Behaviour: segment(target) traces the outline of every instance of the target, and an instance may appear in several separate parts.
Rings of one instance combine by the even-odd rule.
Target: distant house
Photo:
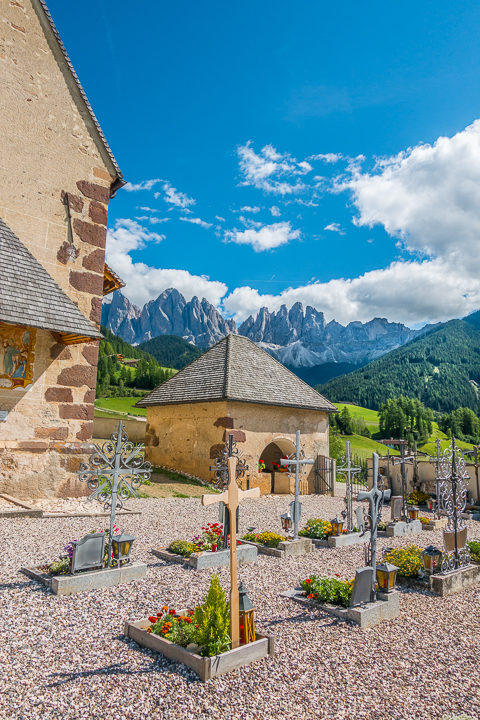
[[[231,334],[138,402],[137,407],[147,407],[146,456],[152,463],[178,469],[208,480],[213,479],[209,467],[222,450],[230,432],[249,468],[243,486],[260,487],[262,493],[291,491],[291,485],[285,475],[274,471],[274,466],[281,458],[294,452],[295,433],[299,429],[306,456],[313,459],[329,457],[329,413],[336,411],[336,407],[246,337]],[[302,484],[303,492],[313,492],[316,480],[315,468],[309,467]],[[266,472],[259,472],[259,460],[264,460]]]
[[[108,203],[124,183],[122,176],[43,0],[23,0],[0,3],[3,47],[0,57],[1,154],[0,195],[0,491],[21,497],[86,494],[88,488],[78,482],[75,472],[90,453],[93,421],[102,296],[124,285],[120,279],[104,262]]]

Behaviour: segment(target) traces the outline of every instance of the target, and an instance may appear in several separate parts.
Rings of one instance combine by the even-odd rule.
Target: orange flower
[[[306,582],[307,583],[311,583],[312,581],[312,579],[306,579],[305,583]]]
[[[308,597],[310,599],[314,598],[314,595],[313,594],[309,594]]]
[[[188,612],[190,616],[193,616],[194,614],[194,610],[189,610]]]
[[[147,632],[150,633],[152,633],[152,629],[151,628],[147,628]]]
[[[163,611],[167,612],[168,610],[168,606],[163,606],[162,609]]]

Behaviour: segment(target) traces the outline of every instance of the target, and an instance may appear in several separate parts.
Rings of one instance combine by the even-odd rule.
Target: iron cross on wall
[[[407,510],[407,493],[408,471],[405,464],[409,464],[413,465],[414,459],[413,455],[405,456],[405,448],[406,444],[405,441],[400,441],[400,446],[401,458],[393,457],[393,465],[401,465],[402,485],[402,513],[401,520],[405,522],[410,522]]]
[[[260,497],[260,490],[258,487],[243,491],[237,486],[236,472],[237,458],[234,456],[228,458],[228,474],[229,480],[227,488],[221,495],[202,495],[202,505],[204,506],[220,502],[224,502],[229,512],[230,524],[230,576],[231,580],[230,597],[230,612],[231,646],[233,650],[238,647],[240,643],[239,608],[239,597],[237,579],[237,543],[236,539],[237,531],[236,514],[239,503],[242,499],[250,497],[255,498]]]

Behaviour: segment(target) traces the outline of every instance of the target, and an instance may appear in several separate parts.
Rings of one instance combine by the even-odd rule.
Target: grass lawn
[[[141,398],[137,397],[118,397],[116,398],[100,398],[95,400],[95,407],[96,411],[94,415],[102,417],[112,417],[112,413],[102,413],[100,416],[96,413],[102,409],[115,411],[118,413],[125,413],[133,415],[146,417],[147,413],[146,408],[138,408],[134,407],[135,403]]]
[[[342,441],[350,440],[352,454],[357,455],[361,458],[366,459],[371,457],[373,452],[374,452],[381,456],[386,455],[388,449],[384,445],[372,439],[358,435],[345,436],[341,436]],[[390,455],[396,455],[400,454],[397,451],[390,449]]]

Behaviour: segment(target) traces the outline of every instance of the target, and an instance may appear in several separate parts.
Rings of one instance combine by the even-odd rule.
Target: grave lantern
[[[287,532],[291,529],[293,523],[291,515],[289,512],[288,512],[281,515],[281,521],[282,529]]]
[[[423,565],[425,572],[430,575],[440,571],[443,555],[442,551],[432,545],[431,545],[424,549],[424,550],[421,554]]]
[[[339,519],[338,520],[338,517],[331,521],[332,528],[333,534],[334,536],[338,536],[342,534],[343,527],[344,525],[344,521]]]
[[[119,567],[122,564],[126,564],[130,562],[129,556],[132,544],[135,538],[122,532],[120,535],[116,535],[112,537],[112,549],[113,557],[117,562]]]
[[[418,508],[414,506],[408,508],[408,516],[410,520],[417,520],[419,515],[419,508]]]
[[[256,639],[254,616],[254,607],[247,595],[247,592],[242,583],[241,583],[238,590],[239,594],[239,612],[240,634],[241,644],[247,644],[252,642]]]
[[[398,571],[398,567],[386,562],[376,566],[376,573],[379,589],[383,591],[388,593],[393,591],[394,589],[397,571]]]

